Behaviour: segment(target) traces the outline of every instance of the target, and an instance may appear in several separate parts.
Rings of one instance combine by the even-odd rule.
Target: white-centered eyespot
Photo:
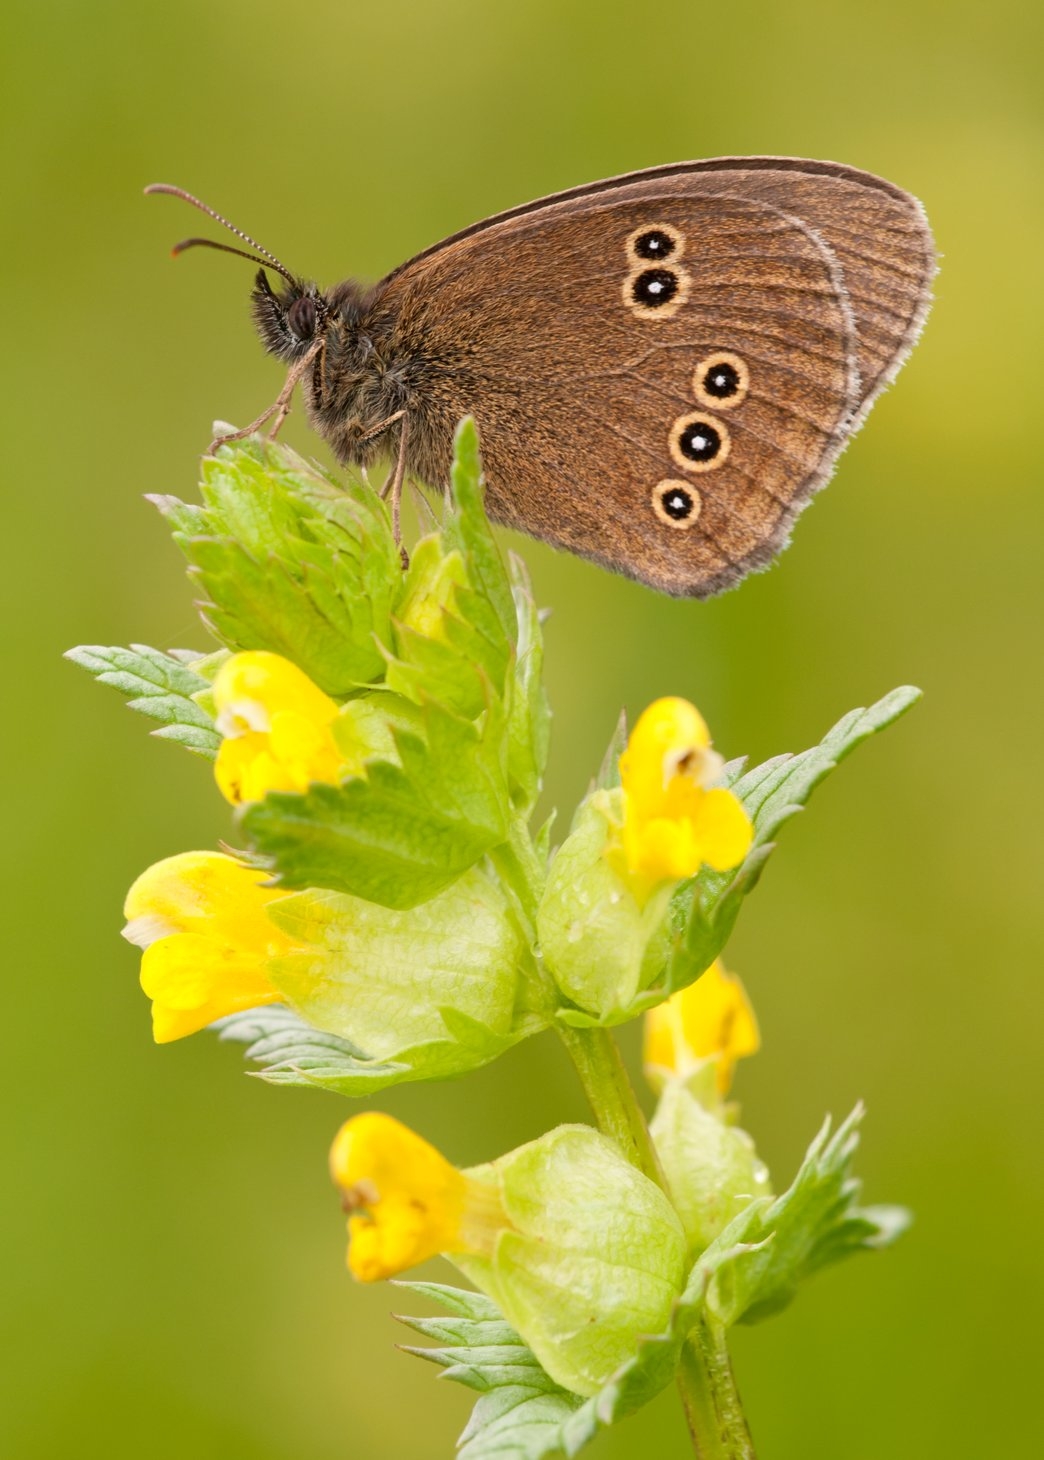
[[[750,372],[744,360],[736,354],[728,351],[717,351],[700,361],[694,372],[692,383],[693,394],[698,403],[713,410],[730,410],[741,404],[746,397],[750,387]]]
[[[703,412],[692,412],[678,418],[670,429],[669,446],[672,458],[684,470],[690,472],[705,472],[721,466],[728,457],[731,446],[731,439],[725,423]]]
[[[691,484],[677,479],[663,479],[652,489],[652,507],[660,520],[671,528],[685,530],[691,528],[699,518],[702,504],[699,494]]]
[[[645,320],[662,320],[675,315],[689,296],[690,278],[686,271],[671,266],[651,265],[634,271],[625,279],[622,289],[624,303],[636,317]]]
[[[664,262],[669,259],[676,262],[683,256],[685,244],[684,235],[673,225],[665,223],[643,224],[631,232],[626,241],[625,247],[629,262],[633,265]]]

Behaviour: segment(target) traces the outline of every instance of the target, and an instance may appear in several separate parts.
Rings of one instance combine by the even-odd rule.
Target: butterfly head
[[[330,305],[314,283],[289,278],[285,287],[278,290],[273,289],[263,268],[258,270],[251,296],[251,308],[255,326],[266,351],[291,365],[302,358],[324,334],[330,322]]]
[[[330,304],[314,283],[303,280],[292,273],[269,251],[210,207],[182,189],[163,184],[153,184],[145,189],[146,194],[161,193],[178,197],[217,221],[249,246],[253,252],[207,238],[192,237],[179,242],[171,252],[176,256],[190,248],[203,246],[234,254],[260,264],[251,298],[253,318],[265,349],[291,365],[309,353],[325,333],[331,314]],[[284,281],[281,288],[273,290],[265,270],[271,270]]]

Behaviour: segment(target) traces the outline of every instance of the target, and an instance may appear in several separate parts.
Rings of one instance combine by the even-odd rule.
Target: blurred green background
[[[196,190],[296,267],[328,283],[350,272],[372,278],[473,219],[567,185],[678,158],[765,151],[841,159],[889,176],[924,198],[944,259],[924,341],[774,569],[710,605],[675,602],[534,545],[524,545],[549,622],[549,678],[557,719],[548,795],[568,813],[600,756],[619,708],[682,692],[700,704],[726,754],[803,748],[845,711],[906,680],[925,687],[924,704],[842,769],[785,839],[729,950],[757,1003],[766,1047],[737,1082],[746,1122],[782,1182],[825,1113],[869,1103],[861,1165],[868,1199],[907,1201],[918,1222],[898,1248],[820,1277],[782,1319],[736,1336],[737,1372],[764,1460],[1032,1454],[1040,1428],[1041,1196],[1040,759],[1042,214],[1040,48],[1044,11],[1029,0],[717,6],[457,0],[312,1],[291,11],[268,0],[182,0],[173,6],[10,0],[3,23],[5,407],[6,824],[5,1253],[5,1455],[234,1460],[443,1460],[466,1415],[469,1397],[395,1349],[394,1291],[353,1287],[343,1269],[343,1224],[324,1170],[327,1145],[348,1104],[245,1079],[238,1050],[205,1038],[153,1048],[133,951],[118,940],[123,891],[150,861],[224,836],[230,824],[204,763],[147,736],[145,724],[58,656],[76,642],[202,645],[178,554],[141,492],[191,493],[212,417],[244,421],[273,398],[281,378],[247,324],[248,266],[206,255],[169,263],[167,247],[198,224],[179,204],[141,198],[143,183],[165,179]],[[546,1036],[460,1083],[392,1091],[379,1101],[463,1162],[485,1159],[585,1110],[564,1053]],[[688,1453],[673,1394],[597,1443],[605,1458]],[[320,452],[295,415],[286,438]]]

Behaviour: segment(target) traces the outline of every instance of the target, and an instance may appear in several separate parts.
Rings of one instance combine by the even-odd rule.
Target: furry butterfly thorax
[[[252,295],[253,318],[265,349],[290,366],[281,396],[248,430],[273,417],[277,430],[300,383],[309,421],[344,464],[365,465],[389,449],[395,462],[388,486],[395,510],[406,473],[437,489],[448,479],[455,425],[465,413],[475,416],[482,439],[490,517],[672,594],[707,597],[767,564],[785,544],[796,515],[830,475],[838,455],[908,355],[927,314],[936,257],[921,204],[894,184],[844,165],[795,158],[722,158],[658,167],[559,193],[485,220],[435,245],[368,288],[349,279],[325,291],[293,274],[237,228],[260,267]],[[159,185],[149,190],[177,193],[229,227],[226,220],[179,190]],[[198,244],[244,252],[206,239],[189,239],[175,251]]]

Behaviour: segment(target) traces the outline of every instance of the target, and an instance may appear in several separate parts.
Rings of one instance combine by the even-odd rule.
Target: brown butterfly
[[[247,431],[274,417],[277,430],[300,381],[309,420],[344,463],[365,464],[389,445],[396,455],[389,486],[395,514],[405,473],[438,487],[448,478],[454,429],[463,414],[475,415],[482,442],[491,517],[669,593],[707,597],[764,565],[785,545],[795,516],[828,478],[839,453],[906,358],[927,314],[936,257],[921,204],[895,185],[850,167],[798,158],[720,158],[663,166],[562,192],[487,219],[424,251],[370,288],[348,280],[325,291],[295,276],[239,229],[232,229],[262,256],[252,297],[253,317],[266,349],[292,365],[279,399]],[[225,219],[180,190],[156,184],[145,191],[179,195],[231,228]],[[207,239],[188,239],[175,252],[199,244],[243,252]],[[280,274],[286,285],[273,291],[264,268]]]

